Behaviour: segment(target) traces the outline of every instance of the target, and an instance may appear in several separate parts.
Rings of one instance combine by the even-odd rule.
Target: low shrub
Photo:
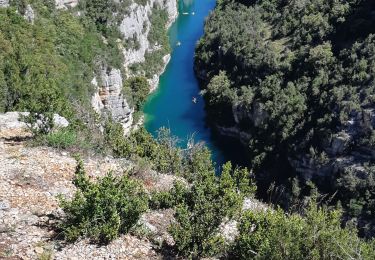
[[[55,132],[52,132],[45,136],[45,138],[47,145],[56,148],[62,149],[66,149],[75,145],[77,140],[77,136],[74,130],[68,129],[61,129]]]
[[[151,196],[150,203],[149,201],[150,208],[155,209],[163,209],[172,208],[184,202],[188,193],[188,189],[185,184],[177,181],[176,183],[175,181],[173,188],[169,191],[154,192]]]
[[[241,210],[244,196],[239,190],[234,172],[230,163],[223,165],[223,170],[220,177],[217,177],[214,170],[205,170],[204,166],[201,171],[196,172],[194,178],[191,189],[186,193],[185,198],[176,208],[175,218],[176,222],[171,225],[170,232],[175,241],[176,248],[180,254],[193,258],[193,259],[218,255],[223,255],[226,250],[226,244],[223,237],[219,232],[219,225],[227,218],[232,218]],[[248,174],[246,182],[249,183],[248,179],[251,174]],[[240,179],[240,183],[245,182]]]
[[[239,235],[236,240],[231,254],[231,258],[236,259],[375,259],[375,253],[374,241],[370,242],[366,242],[358,238],[355,228],[341,228],[341,212],[336,210],[330,211],[325,208],[319,208],[316,203],[312,202],[306,212],[305,216],[294,214],[287,214],[280,209],[274,211],[256,212],[248,211],[242,218],[239,225]]]
[[[67,216],[61,226],[65,238],[69,241],[73,241],[81,237],[87,237],[94,242],[103,243],[107,243],[120,235],[128,232],[137,222],[141,214],[146,211],[148,207],[146,194],[141,184],[135,180],[129,178],[127,173],[120,177],[114,177],[111,173],[96,182],[90,181],[85,172],[82,161],[78,159],[78,164],[76,168],[75,177],[73,183],[78,190],[71,201],[60,197],[60,205]]]

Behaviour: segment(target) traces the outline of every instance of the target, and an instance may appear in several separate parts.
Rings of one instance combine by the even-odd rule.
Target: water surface
[[[215,142],[211,132],[205,122],[204,102],[202,98],[199,94],[199,86],[193,70],[194,51],[197,42],[203,34],[204,23],[205,19],[215,6],[215,0],[181,0],[179,3],[179,15],[176,21],[172,26],[169,31],[170,44],[172,48],[171,59],[166,68],[165,72],[161,75],[158,89],[149,97],[144,108],[146,129],[155,136],[158,129],[163,126],[170,128],[173,135],[177,136],[181,141],[179,145],[183,147],[186,146],[186,141],[189,136],[194,135],[195,141],[203,141],[209,147],[212,152],[214,161],[219,165],[229,158],[224,152],[223,145],[226,147],[226,151],[230,150],[232,142],[222,143],[219,147],[219,143]],[[192,98],[196,98],[197,102],[192,102]]]

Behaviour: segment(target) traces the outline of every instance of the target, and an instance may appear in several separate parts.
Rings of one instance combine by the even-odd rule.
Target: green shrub
[[[141,214],[147,210],[147,197],[140,183],[129,178],[126,174],[120,177],[114,177],[111,173],[96,182],[90,181],[85,172],[82,161],[78,159],[78,164],[76,168],[75,177],[73,182],[78,190],[75,194],[72,200],[60,199],[60,205],[67,216],[61,226],[65,238],[69,241],[73,241],[81,237],[88,237],[94,242],[107,243],[120,235],[128,232],[130,228],[136,224]]]
[[[136,110],[139,111],[141,110],[144,103],[150,91],[150,87],[148,82],[146,78],[144,77],[136,76],[138,77],[133,77],[127,80],[126,81],[124,85],[126,91],[130,91],[131,97]]]
[[[243,217],[239,225],[239,235],[235,242],[235,245],[232,251],[232,258],[241,259],[349,259],[374,259],[375,255],[375,251],[374,242],[365,242],[359,239],[355,231],[349,228],[342,228],[340,224],[341,213],[338,210],[330,211],[324,208],[319,208],[315,203],[311,203],[306,213],[305,217],[295,214],[288,215],[280,209],[274,211],[256,212],[248,211]]]
[[[74,130],[68,129],[61,129],[55,132],[52,132],[45,136],[45,139],[47,143],[47,145],[56,148],[62,149],[66,149],[76,145],[77,141],[77,136]]]
[[[173,188],[169,191],[154,192],[151,196],[150,202],[149,204],[151,209],[161,209],[172,208],[184,202],[188,193],[188,191],[186,185],[178,181],[176,183],[175,181]]]
[[[176,208],[175,218],[176,222],[170,226],[170,232],[175,241],[177,250],[183,255],[194,258],[198,258],[225,253],[225,242],[223,238],[219,233],[219,227],[226,217],[233,217],[242,209],[243,195],[238,190],[235,178],[232,177],[233,173],[231,164],[228,163],[223,166],[223,170],[220,178],[216,177],[214,170],[196,172],[195,177],[190,190],[186,193],[185,198]]]

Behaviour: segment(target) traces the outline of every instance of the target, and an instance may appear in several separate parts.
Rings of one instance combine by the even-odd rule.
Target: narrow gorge
[[[0,259],[265,259],[358,259],[375,260],[375,2],[368,0],[124,0],[0,0]]]

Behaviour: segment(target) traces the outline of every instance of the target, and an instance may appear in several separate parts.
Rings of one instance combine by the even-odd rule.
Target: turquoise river
[[[203,141],[209,147],[212,152],[214,161],[219,165],[227,159],[231,159],[231,148],[232,142],[224,141],[218,142],[213,136],[210,130],[206,125],[205,120],[204,102],[202,98],[199,94],[199,86],[193,70],[194,53],[195,47],[197,42],[203,34],[204,24],[205,19],[215,6],[215,0],[179,0],[179,15],[177,19],[171,27],[169,33],[170,44],[172,49],[171,58],[164,72],[161,76],[158,88],[148,99],[144,107],[145,121],[145,126],[148,131],[154,135],[156,135],[158,129],[163,126],[170,128],[173,135],[177,136],[182,141],[178,144],[183,147],[186,146],[186,141],[189,136],[193,135],[195,141]],[[196,103],[193,102],[193,98],[196,98]]]

